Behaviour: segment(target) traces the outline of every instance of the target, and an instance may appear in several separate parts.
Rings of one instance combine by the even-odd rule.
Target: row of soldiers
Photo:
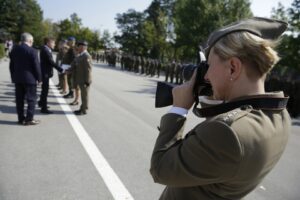
[[[121,64],[121,70],[125,70],[130,71],[137,73],[148,75],[152,77],[156,75],[160,77],[161,70],[164,70],[166,76],[165,81],[172,83],[181,84],[183,81],[181,76],[182,72],[182,63],[175,60],[167,62],[163,62],[159,59],[148,58],[146,57],[133,55],[128,53],[119,54],[118,52],[113,49],[109,50],[102,52],[92,52],[92,58],[98,62],[102,62],[106,63],[110,66],[115,67],[117,62]]]
[[[181,74],[182,74],[182,70],[183,66],[182,66],[181,62],[176,62],[175,60],[167,62],[163,62],[159,59],[155,59],[127,54],[123,54],[120,60],[121,70],[125,70],[130,71],[137,73],[153,76],[157,75],[157,77],[160,77],[161,70],[164,69],[165,73],[165,81],[168,82],[173,83],[180,84],[183,82]]]
[[[165,73],[165,82],[168,82],[178,84],[182,84],[183,82],[182,72],[185,65],[178,61],[174,60],[167,62],[163,62],[159,59],[154,59],[141,56],[131,55],[133,54],[125,53],[121,54],[115,53],[114,59],[115,59],[113,67],[117,61],[121,66],[121,70],[125,70],[130,71],[137,73],[148,75],[152,77],[156,75],[159,77],[162,69]],[[300,76],[295,78],[289,78],[283,77],[275,73],[271,73],[268,77],[266,81],[266,91],[278,91],[283,90],[286,95],[289,96],[288,106],[288,110],[292,117],[300,116],[300,104],[297,102],[300,102]],[[106,56],[111,54],[107,53],[103,55],[103,63],[105,59],[109,65],[109,58],[110,57]]]
[[[91,55],[94,61],[95,59],[97,63],[101,61],[101,62],[106,63],[110,66],[111,66],[115,67],[117,62],[120,62],[120,57],[115,49],[111,49],[113,50],[107,50],[103,52],[92,52]]]

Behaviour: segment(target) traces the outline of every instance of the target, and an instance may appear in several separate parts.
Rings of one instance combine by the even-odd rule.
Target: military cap
[[[68,41],[75,41],[76,40],[75,37],[71,36],[69,38],[68,36]]]
[[[79,45],[88,46],[88,42],[84,41],[80,41],[76,44],[79,46]]]
[[[226,26],[213,32],[209,37],[206,45],[205,50],[206,57],[208,57],[210,50],[216,43],[218,41],[223,37],[231,33],[236,32],[240,32],[244,31],[249,32],[255,35],[264,39],[268,39],[272,40],[276,39],[287,29],[288,23],[285,22],[280,20],[271,19],[258,17],[254,17],[254,18],[247,19],[236,22]]]

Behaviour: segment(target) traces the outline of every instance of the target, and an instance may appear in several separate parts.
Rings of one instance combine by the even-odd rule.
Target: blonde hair
[[[221,59],[226,60],[232,57],[237,57],[243,62],[241,63],[249,64],[247,71],[247,75],[252,76],[252,74],[259,74],[259,76],[263,76],[270,71],[273,67],[280,59],[277,53],[274,49],[278,43],[278,41],[265,40],[255,35],[245,31],[243,32],[237,32],[229,34],[223,37],[216,43],[212,49]]]

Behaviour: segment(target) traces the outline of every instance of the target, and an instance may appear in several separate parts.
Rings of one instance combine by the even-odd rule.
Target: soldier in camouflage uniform
[[[67,44],[69,47],[69,48],[67,52],[64,56],[62,62],[62,64],[71,65],[75,57],[75,49],[74,51],[75,45],[75,38],[73,37],[69,37],[68,40]],[[73,86],[73,80],[72,73],[68,73],[70,74],[67,74],[67,80],[69,89],[69,93],[68,94],[63,97],[65,98],[72,98],[74,97]]]
[[[60,40],[62,41],[59,41],[58,49],[58,53],[56,57],[56,64],[59,66],[61,66],[62,61],[65,53],[67,52],[68,48],[67,44],[66,46],[66,41],[64,40]],[[58,73],[58,76],[59,82],[57,86],[60,88],[58,89],[62,89],[62,94],[64,94],[66,93],[67,85],[65,77],[66,76],[62,73]]]

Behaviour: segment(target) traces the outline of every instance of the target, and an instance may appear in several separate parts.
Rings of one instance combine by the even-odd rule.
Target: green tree
[[[41,44],[43,36],[41,31],[42,27],[42,23],[43,17],[41,8],[35,0],[0,0],[0,27],[2,28],[2,32],[4,32],[14,39],[16,41],[20,40],[20,35],[24,32],[30,32],[34,36],[35,40],[35,44]]]
[[[100,31],[95,30],[95,31],[83,26],[81,18],[75,13],[74,13],[70,15],[70,18],[66,19],[63,20],[58,23],[53,25],[54,30],[58,32],[57,36],[58,40],[65,39],[66,39],[71,36],[75,37],[77,41],[84,40],[88,42],[89,44],[89,49],[92,50],[98,50],[102,48],[103,48],[103,39],[101,39],[100,35]]]
[[[138,12],[133,9],[129,9],[126,13],[121,14],[117,14],[116,18],[115,18],[117,25],[117,26],[121,33],[120,34],[115,36],[115,40],[120,44],[122,49],[126,51],[131,52],[135,54],[140,54],[142,51],[143,41],[140,33],[141,33],[145,17],[145,13]]]
[[[78,38],[78,36],[81,37],[80,32],[82,28],[82,24],[81,20],[76,13],[72,13],[74,14],[71,14],[70,19],[65,19],[59,22],[58,24],[58,28],[59,32],[58,37],[61,39],[65,39],[71,36]]]
[[[105,49],[108,48],[112,48],[113,46],[112,40],[113,40],[111,35],[108,30],[104,30],[103,33],[102,37],[103,43],[103,45]]]
[[[45,19],[44,21],[43,19],[42,25],[42,29],[39,31],[43,32],[43,35],[46,36],[50,36],[56,38],[57,38],[59,34],[58,26],[55,22],[54,24],[51,19]]]
[[[276,65],[275,70],[280,72],[282,74],[288,73],[291,74],[297,72],[299,75],[300,71],[300,58],[299,60],[300,54],[300,37],[299,33],[300,29],[300,0],[294,0],[290,7],[286,9],[283,5],[279,3],[277,7],[272,9],[272,18],[287,21],[289,24],[289,28],[287,34],[284,35],[281,41],[281,43],[278,49],[281,57],[282,58],[278,64]]]
[[[149,21],[143,25],[148,25],[148,30],[153,30],[152,34],[145,35],[153,38],[147,38],[149,39],[147,40],[152,42],[150,50],[150,57],[155,58],[161,58],[166,47],[167,29],[167,13],[165,13],[165,11],[162,6],[162,2],[159,0],[153,0],[149,7],[145,10],[146,16],[146,21]],[[151,26],[155,28],[153,29],[149,29]]]
[[[224,1],[210,0],[177,0],[175,4],[175,11],[174,17],[176,40],[176,47],[182,48],[181,49],[182,54],[181,57],[188,58],[194,58],[197,54],[198,49],[198,45],[206,41],[210,33],[216,29],[222,26],[237,20],[248,17],[252,16],[252,13],[250,9],[250,4],[249,0],[228,0]]]

